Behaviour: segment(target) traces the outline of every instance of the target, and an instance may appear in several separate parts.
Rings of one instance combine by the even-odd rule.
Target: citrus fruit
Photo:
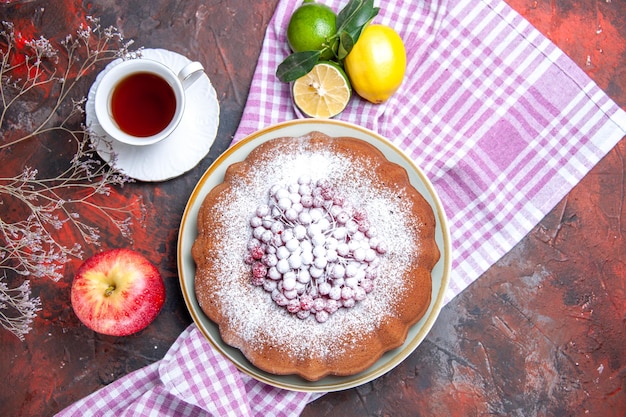
[[[392,96],[402,83],[406,68],[406,54],[403,42],[399,35],[390,27],[378,24],[372,24],[365,28],[351,51],[344,60],[345,69],[353,88],[360,96],[373,103],[382,103]]]
[[[297,107],[307,116],[315,118],[330,118],[335,116],[344,110],[350,99],[351,95],[351,87],[348,78],[343,70],[336,64],[332,62],[320,62],[314,66],[312,70],[307,74],[294,82],[292,88],[293,100]]]
[[[287,30],[287,38],[289,45],[293,52],[313,51],[324,50],[320,58],[324,60],[330,59],[334,56],[333,47],[336,51],[336,42],[331,39],[336,33],[336,13],[329,7],[320,3],[305,1],[302,5],[295,10],[290,19]]]

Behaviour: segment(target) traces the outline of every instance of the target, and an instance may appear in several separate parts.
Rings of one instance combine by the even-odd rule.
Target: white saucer
[[[109,164],[113,155],[117,156],[114,162],[115,167],[130,177],[142,181],[164,181],[181,175],[196,166],[208,153],[216,137],[219,121],[220,108],[216,93],[207,75],[203,74],[186,92],[186,103],[184,113],[180,124],[169,137],[155,144],[146,146],[133,146],[115,141],[108,137],[100,125],[95,115],[94,97],[96,89],[102,77],[109,69],[123,61],[119,59],[112,62],[99,74],[89,90],[86,106],[86,122],[91,134],[91,141],[100,156]],[[191,61],[183,55],[163,49],[144,49],[141,54],[143,58],[159,61],[177,72]]]

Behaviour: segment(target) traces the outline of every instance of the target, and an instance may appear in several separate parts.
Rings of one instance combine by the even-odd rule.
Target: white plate
[[[104,74],[122,61],[118,59],[110,63],[97,77],[90,89],[86,106],[86,123],[92,133],[91,140],[98,153],[108,164],[112,160],[111,151],[117,156],[115,167],[130,177],[141,181],[164,181],[181,175],[196,166],[208,153],[215,139],[219,123],[220,108],[216,93],[207,75],[202,75],[186,92],[186,104],[181,122],[171,135],[156,144],[145,146],[134,146],[111,140],[101,127],[95,115],[95,92]],[[183,55],[163,49],[143,49],[141,59],[151,59],[162,63],[177,72],[191,61]]]
[[[264,129],[249,136],[229,149],[212,164],[198,182],[191,195],[183,215],[178,242],[178,263],[179,277],[183,295],[193,320],[212,345],[234,363],[240,370],[261,381],[277,387],[296,391],[315,392],[337,391],[354,387],[370,381],[389,371],[410,355],[426,336],[434,323],[442,307],[444,294],[448,284],[451,259],[450,237],[443,207],[432,185],[421,170],[398,148],[383,137],[364,128],[340,121],[330,120],[303,119],[278,124]],[[194,292],[195,266],[191,253],[191,248],[197,235],[197,217],[200,206],[210,190],[223,181],[225,170],[233,163],[244,160],[249,153],[260,144],[274,138],[289,136],[301,136],[312,131],[319,131],[330,136],[349,136],[361,139],[377,147],[389,160],[402,166],[407,170],[411,183],[425,198],[431,206],[437,220],[435,238],[442,256],[435,266],[432,275],[433,281],[431,303],[424,317],[410,329],[405,343],[400,347],[386,353],[366,371],[352,376],[342,377],[329,376],[313,383],[294,375],[284,376],[271,374],[258,369],[248,361],[238,349],[228,346],[221,340],[218,327],[203,312],[199,306]]]

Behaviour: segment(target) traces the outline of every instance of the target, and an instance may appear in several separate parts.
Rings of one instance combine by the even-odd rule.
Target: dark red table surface
[[[374,381],[354,389],[328,394],[307,406],[302,416],[587,416],[626,416],[626,168],[625,164],[626,140],[621,141],[516,247],[444,308],[432,331],[415,352],[394,370]],[[80,260],[69,263],[60,282],[32,278],[33,292],[41,298],[43,307],[24,343],[7,331],[0,331],[0,416],[47,416],[132,371],[160,359],[183,329],[191,323],[178,283],[176,253],[177,234],[185,203],[195,183],[216,157],[228,147],[240,119],[266,27],[277,0],[188,1],[50,0],[46,1],[0,1],[0,17],[52,39],[68,34],[89,14],[100,18],[103,26],[114,25],[137,46],[167,48],[202,62],[216,89],[221,107],[218,137],[208,156],[190,173],[163,183],[134,183],[114,191],[110,198],[121,204],[141,195],[146,207],[146,220],[133,228],[134,244],[105,231],[101,247],[86,247],[86,257],[99,249],[126,246],[142,252],[160,268],[166,282],[167,301],[158,319],[145,330],[133,336],[119,338],[95,334],[82,326],[71,310],[69,300],[71,280]],[[566,52],[610,96],[626,110],[626,2],[622,0],[509,0],[509,4]],[[64,143],[56,143],[57,148],[30,146],[28,161],[31,166],[61,163]],[[93,71],[79,87],[86,93],[96,75]],[[10,169],[14,160],[3,154],[3,170]]]

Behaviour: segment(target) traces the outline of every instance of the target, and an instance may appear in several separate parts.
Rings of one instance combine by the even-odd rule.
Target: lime
[[[307,74],[294,82],[292,88],[293,99],[295,104],[305,115],[315,118],[330,118],[335,116],[343,111],[349,102],[351,95],[351,87],[347,76],[340,66],[332,62],[320,62]]]
[[[290,19],[287,30],[287,40],[293,52],[314,51],[323,51],[320,60],[327,60],[333,57],[339,41],[332,37],[336,34],[336,13],[329,7],[320,3],[305,1],[302,5],[295,10]]]
[[[399,35],[390,27],[378,24],[372,24],[365,28],[351,51],[344,60],[345,70],[355,91],[362,97],[373,103],[381,103],[387,100],[401,85],[406,69],[406,53],[403,42]]]

